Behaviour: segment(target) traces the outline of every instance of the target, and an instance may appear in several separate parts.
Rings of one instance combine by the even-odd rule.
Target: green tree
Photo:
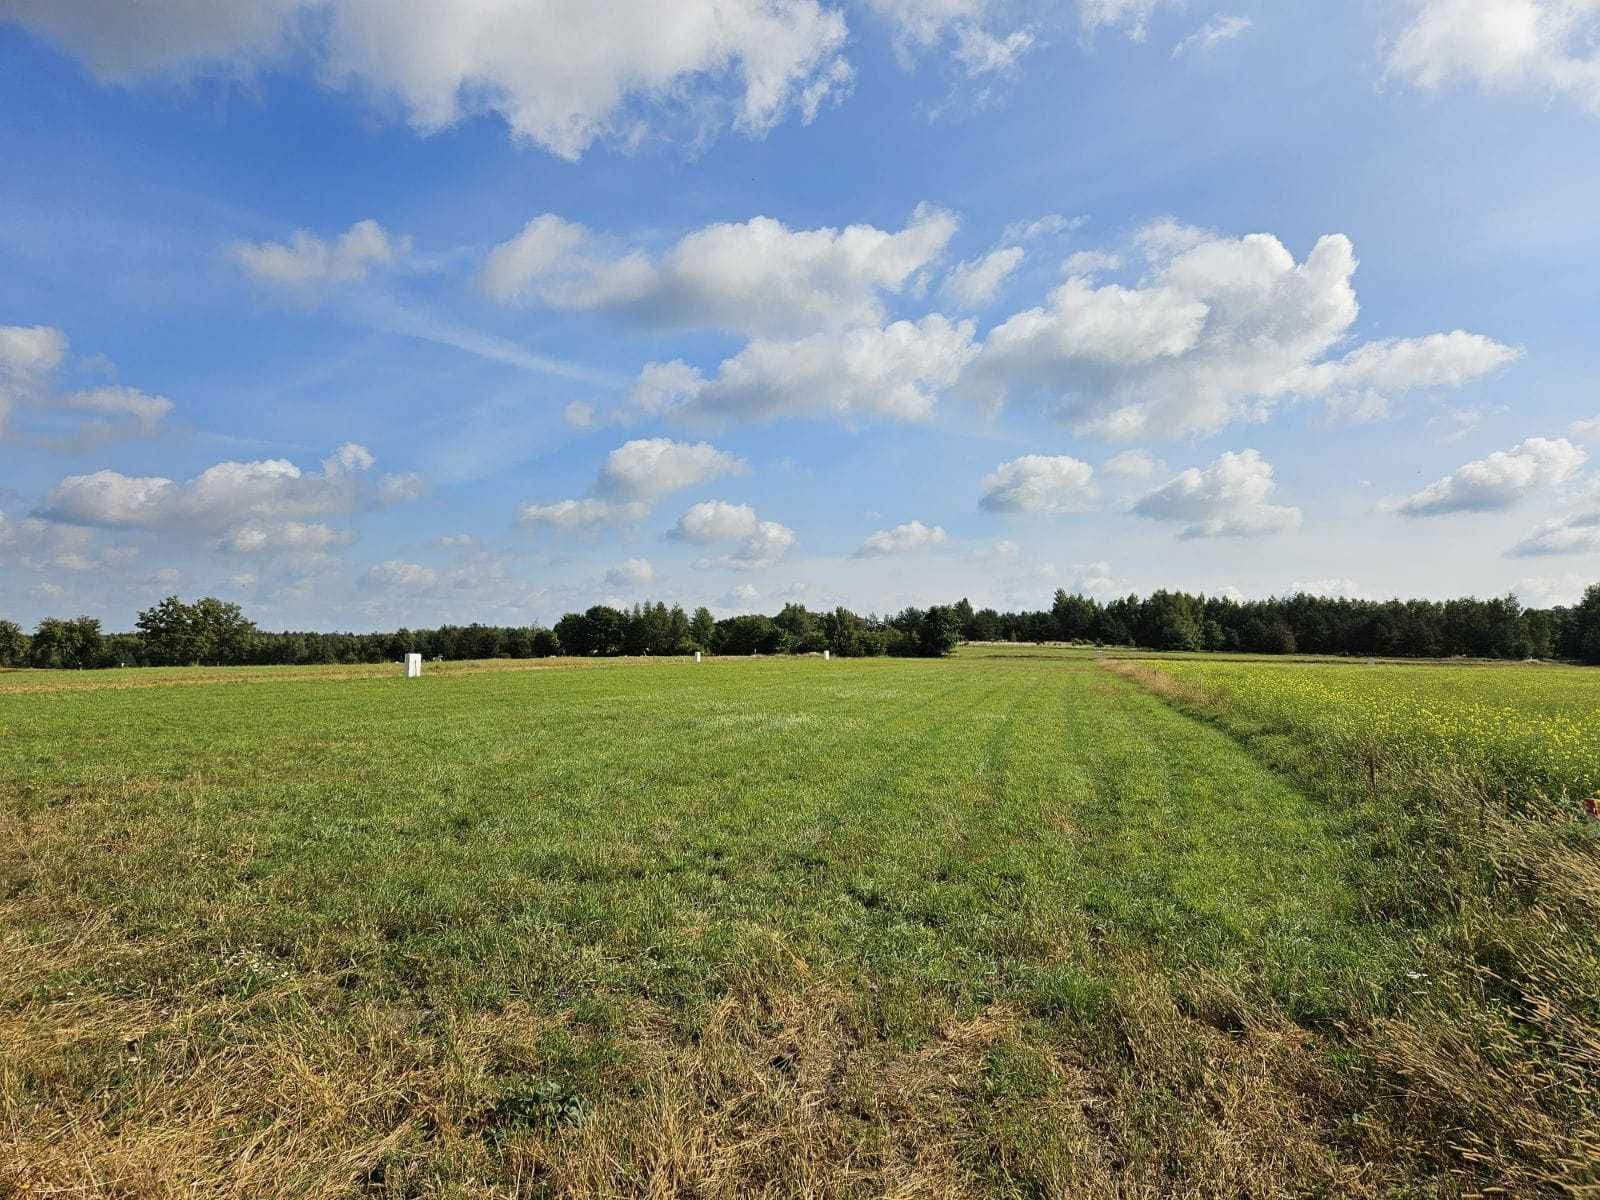
[[[192,665],[199,661],[199,649],[194,610],[175,596],[169,596],[153,607],[138,613],[135,625],[146,646],[146,661],[156,665]]]
[[[104,661],[103,638],[98,620],[85,616],[67,620],[47,618],[40,621],[32,638],[30,646],[30,663],[37,667],[77,669],[97,667]]]
[[[1586,663],[1600,664],[1600,583],[1588,586],[1578,605],[1569,612],[1567,635],[1564,640],[1570,644],[1572,656]]]
[[[695,647],[704,652],[711,651],[716,632],[716,622],[708,607],[701,606],[696,609],[689,623],[689,639]]]
[[[250,661],[257,634],[254,623],[245,618],[239,605],[210,597],[204,597],[192,606],[192,626],[196,637],[198,653],[197,661],[203,665],[237,665]]]
[[[28,660],[29,639],[17,623],[7,620],[0,620],[0,667],[16,667],[25,665]]]

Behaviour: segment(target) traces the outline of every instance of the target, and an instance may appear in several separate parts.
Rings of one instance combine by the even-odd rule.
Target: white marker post
[[[702,652],[698,651],[694,651],[694,662],[698,664],[702,662]]]
[[[829,660],[831,656],[831,650],[826,649],[822,652],[822,656],[825,661]]]
[[[406,653],[405,658],[405,678],[417,678],[421,676],[422,670],[422,657],[420,653]]]

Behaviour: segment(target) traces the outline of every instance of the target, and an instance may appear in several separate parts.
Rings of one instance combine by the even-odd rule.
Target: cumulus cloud
[[[1585,419],[1574,422],[1570,429],[1570,435],[1574,438],[1585,441],[1600,441],[1600,415],[1592,419]]]
[[[320,513],[347,506],[349,497],[332,476],[304,473],[288,460],[219,463],[182,484],[166,477],[131,477],[109,470],[64,478],[47,496],[44,515],[54,521],[115,528],[159,528],[183,525],[212,529],[226,528],[250,517],[289,517]]]
[[[1514,583],[1513,592],[1525,603],[1534,607],[1569,606],[1578,602],[1586,587],[1593,582],[1592,574],[1568,573],[1557,576],[1537,576],[1520,578]]]
[[[1512,557],[1527,557],[1587,554],[1600,554],[1600,511],[1589,511],[1550,521],[1539,526],[1508,552]]]
[[[760,520],[752,507],[715,500],[696,504],[686,511],[668,536],[674,540],[705,546],[731,542],[740,543],[734,553],[726,557],[704,560],[702,566],[726,566],[738,569],[756,569],[773,565],[782,559],[797,538],[792,530],[776,522]]]
[[[34,326],[0,326],[0,380],[8,379],[21,380],[40,377],[56,369],[62,362],[69,344],[67,337],[61,330],[49,326],[38,325]]]
[[[1357,264],[1350,240],[1338,234],[1322,238],[1302,263],[1270,234],[1226,238],[1165,221],[1145,227],[1131,242],[1147,269],[1137,286],[1097,285],[1090,276],[1071,276],[1052,292],[1046,304],[1017,314],[992,329],[961,381],[962,391],[990,407],[1017,401],[1039,402],[1082,431],[1112,437],[1212,432],[1233,421],[1263,419],[1284,397],[1315,398],[1347,416],[1371,417],[1391,399],[1418,388],[1456,387],[1487,375],[1514,360],[1521,351],[1480,335],[1461,332],[1357,344],[1335,359],[1327,355],[1348,342],[1359,311],[1351,281]]]
[[[1171,56],[1177,58],[1189,53],[1204,53],[1222,43],[1237,38],[1252,28],[1253,24],[1248,18],[1232,15],[1219,15],[1203,25],[1193,33],[1176,43]]]
[[[1144,449],[1131,449],[1117,454],[1106,460],[1100,467],[1101,475],[1111,478],[1129,480],[1144,479],[1166,470],[1166,464]]]
[[[757,217],[741,224],[716,224],[690,233],[656,259],[638,249],[618,249],[586,228],[548,213],[530,222],[516,237],[492,249],[478,277],[483,290],[495,299],[536,303],[557,309],[611,311],[652,328],[708,328],[758,336],[782,336],[884,321],[883,295],[900,293],[942,251],[958,224],[950,213],[924,204],[901,231],[892,233],[866,225],[796,231],[769,217]]]
[[[1093,562],[1073,564],[1071,568],[1072,577],[1069,590],[1075,594],[1087,596],[1114,596],[1127,590],[1115,576],[1109,562],[1101,560]]]
[[[540,526],[563,532],[588,532],[602,527],[644,519],[658,499],[675,491],[723,477],[748,472],[746,462],[705,442],[687,443],[662,438],[632,440],[612,451],[603,463],[589,497],[542,504],[524,504],[518,511],[521,525]]]
[[[1189,468],[1136,503],[1131,510],[1135,515],[1153,520],[1185,524],[1180,536],[1186,539],[1228,537],[1257,537],[1296,530],[1302,522],[1301,509],[1270,503],[1276,488],[1272,467],[1253,448],[1238,452],[1225,452],[1205,469]]]
[[[12,409],[20,404],[48,417],[57,417],[70,413],[83,419],[71,421],[66,432],[41,433],[35,440],[47,448],[71,452],[125,438],[153,436],[175,406],[169,399],[126,386],[108,385],[82,390],[61,392],[55,380],[70,344],[64,332],[54,327],[40,326],[0,326],[0,433],[5,432]]]
[[[698,370],[681,362],[647,364],[630,399],[636,412],[715,426],[733,422],[763,422],[786,418],[833,418],[849,422],[871,417],[918,422],[932,415],[938,396],[953,385],[974,352],[972,322],[955,323],[935,313],[916,322],[898,321],[884,328],[860,328],[792,341],[757,340],[721,363],[716,377],[707,380]]]
[[[1588,459],[1588,453],[1564,438],[1552,439],[1531,437],[1508,451],[1498,451],[1485,458],[1471,462],[1412,495],[1387,502],[1387,507],[1406,517],[1423,517],[1462,513],[1480,513],[1506,510],[1533,492],[1564,483],[1573,478]]]
[[[1490,91],[1521,91],[1566,96],[1595,115],[1600,115],[1600,5],[1593,0],[1423,0],[1413,20],[1394,42],[1387,65],[1392,73],[1427,91],[1458,81],[1473,81]]]
[[[642,520],[649,513],[649,506],[642,502],[618,502],[595,498],[570,499],[544,504],[523,504],[518,511],[518,520],[521,525],[546,527],[563,532],[587,531],[605,526]]]
[[[606,571],[605,580],[608,585],[620,589],[636,588],[652,581],[655,576],[654,569],[648,560],[643,558],[629,558]]]
[[[301,556],[317,555],[350,539],[311,517],[352,512],[371,498],[372,491],[361,478],[374,462],[368,450],[348,442],[323,463],[322,471],[307,472],[285,459],[218,463],[185,482],[159,476],[129,476],[111,470],[68,476],[49,491],[38,515],[48,522],[92,528],[160,531],[177,538],[205,538],[225,549],[241,553],[282,552]]]
[[[392,265],[410,254],[410,240],[393,238],[373,219],[359,221],[330,242],[303,230],[294,232],[286,242],[237,242],[228,247],[231,256],[244,272],[257,281],[292,289],[312,289],[318,286],[361,281],[376,267]]]
[[[1069,513],[1087,511],[1098,497],[1098,489],[1093,480],[1093,469],[1089,464],[1068,456],[1026,455],[1002,464],[980,481],[983,493],[979,506],[988,511],[999,513]]]
[[[652,501],[672,492],[726,476],[746,473],[749,467],[743,460],[703,442],[689,444],[663,437],[633,440],[610,452],[598,475],[597,490],[604,495],[626,499]]]
[[[485,111],[502,117],[513,134],[572,160],[598,139],[639,133],[644,109],[679,105],[699,113],[726,109],[735,128],[759,137],[792,111],[809,121],[823,102],[848,90],[851,70],[838,54],[848,33],[842,12],[812,0],[689,0],[673,5],[667,22],[656,0],[616,0],[579,6],[556,0],[489,0],[466,6],[451,0],[269,0],[248,4],[197,4],[189,0],[151,0],[129,7],[89,0],[0,0],[0,19],[11,18],[82,59],[101,81],[122,82],[157,75],[247,75],[294,50],[309,54],[328,83],[399,100],[417,131],[429,134]]]
[[[951,270],[942,284],[942,291],[945,297],[961,309],[974,310],[987,306],[1005,281],[1023,261],[1024,252],[1019,246],[1009,246],[992,252],[981,258],[960,263]]]
[[[868,536],[857,553],[857,557],[879,557],[907,553],[943,543],[947,540],[946,531],[940,526],[927,526],[918,519],[889,529],[876,532]]]

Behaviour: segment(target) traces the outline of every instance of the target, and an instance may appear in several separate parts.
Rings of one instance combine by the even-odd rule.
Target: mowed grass
[[[1350,1030],[1402,1015],[1417,993],[1415,929],[1374,909],[1380,863],[1369,809],[1329,801],[1303,774],[1271,770],[1224,724],[1196,717],[1081,653],[988,654],[975,647],[948,661],[743,660],[447,665],[408,682],[393,668],[0,675],[0,1195],[770,1196],[1459,1195],[1460,1178],[1409,1140]]]

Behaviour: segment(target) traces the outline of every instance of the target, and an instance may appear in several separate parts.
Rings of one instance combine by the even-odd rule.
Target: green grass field
[[[952,660],[731,659],[430,665],[420,682],[387,667],[0,674],[0,1195],[479,1196],[1453,1196],[1499,1184],[1519,1195],[1600,1186],[1594,1084],[1600,1072],[1600,975],[1589,918],[1600,918],[1600,851],[1576,801],[1600,752],[1591,742],[1465,807],[1467,750],[1412,739],[1392,762],[1305,694],[1303,681],[1385,679],[1397,729],[1416,687],[1443,703],[1468,685],[1418,667],[1099,660],[1087,651],[968,648]],[[1593,733],[1600,671],[1473,667],[1472,698]],[[1501,1091],[1499,1117],[1451,1095],[1461,1081]]]

